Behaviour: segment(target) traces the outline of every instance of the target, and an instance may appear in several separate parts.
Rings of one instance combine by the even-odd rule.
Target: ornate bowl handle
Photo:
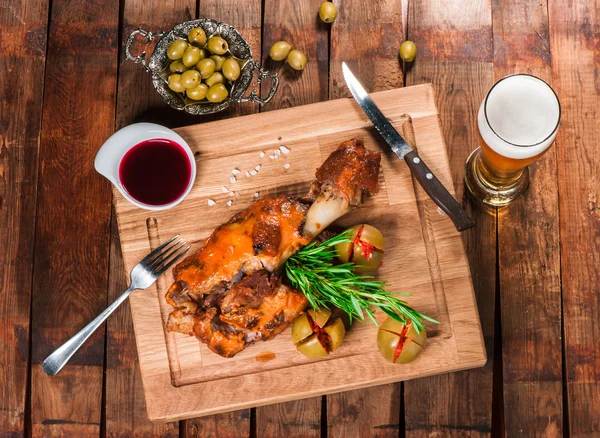
[[[125,47],[125,51],[126,59],[134,62],[134,63],[142,65],[146,72],[150,72],[150,69],[147,65],[145,60],[146,54],[146,50],[142,51],[140,55],[136,56],[132,55],[130,51],[132,45],[135,39],[138,34],[143,36],[146,40],[146,46],[150,45],[154,39],[162,36],[164,32],[153,33],[142,29],[143,28],[139,28],[133,31],[132,31],[127,40]]]
[[[242,97],[235,100],[238,102],[255,102],[263,105],[269,102],[272,98],[277,90],[279,82],[278,74],[263,69],[257,61],[251,60],[252,65],[254,70],[258,70],[258,77],[257,82],[259,86],[264,78],[270,78],[272,81],[272,85],[267,97],[263,99],[258,96],[256,88],[252,90],[248,97]]]

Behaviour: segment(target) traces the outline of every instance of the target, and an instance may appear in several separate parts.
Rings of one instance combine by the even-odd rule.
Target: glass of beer
[[[501,206],[508,204],[522,194],[529,186],[529,174],[527,166],[535,161],[546,152],[556,137],[561,115],[560,103],[554,90],[545,82],[537,77],[526,74],[514,74],[499,80],[489,91],[478,112],[478,130],[480,147],[473,151],[466,161],[465,182],[468,189],[477,199],[488,205]]]

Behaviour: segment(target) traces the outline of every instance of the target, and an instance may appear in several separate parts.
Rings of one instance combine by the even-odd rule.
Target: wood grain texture
[[[364,2],[360,0],[339,0],[333,1],[338,8],[338,17],[331,27],[330,86],[329,95],[331,99],[350,96],[341,69],[341,63],[345,62],[369,92],[379,91],[402,86],[404,81],[398,56],[399,45],[404,41],[402,8],[399,0],[387,0],[376,2]],[[396,436],[400,427],[400,415],[401,383],[381,387],[336,394],[327,398],[327,431],[330,436]],[[345,408],[351,408],[346,413]]]
[[[407,67],[406,80],[407,86],[429,81],[434,84],[441,123],[448,150],[456,196],[476,223],[476,227],[463,233],[463,243],[466,249],[476,294],[488,358],[485,368],[412,381],[404,384],[406,436],[490,436],[492,419],[492,397],[496,259],[496,210],[485,210],[479,205],[471,203],[464,192],[463,177],[465,159],[477,145],[477,127],[476,114],[488,88],[493,84],[492,58],[491,5],[489,1],[446,2],[442,0],[410,1],[409,8],[408,39],[415,41],[418,51],[416,61]]]
[[[600,283],[600,210],[599,204],[600,172],[600,149],[597,142],[600,134],[600,4],[583,1],[564,2],[549,0],[550,43],[552,56],[553,84],[561,100],[563,115],[556,143],[559,190],[562,288],[567,391],[569,408],[568,415],[570,436],[591,437],[600,435],[600,295],[597,288]]]
[[[179,424],[176,422],[164,424],[153,424],[148,420],[138,361],[135,352],[135,339],[128,300],[110,318],[107,323],[107,338],[105,400],[105,424],[106,435],[110,437],[120,437],[133,435],[175,437],[179,437]],[[119,67],[117,109],[115,129],[119,129],[129,124],[140,121],[153,121],[169,126],[177,126],[197,120],[184,113],[173,110],[164,103],[153,87],[150,77],[141,67],[129,61],[122,54]],[[130,31],[140,27],[151,31],[166,30],[179,23],[196,17],[196,3],[192,0],[177,0],[169,2],[155,2],[150,6],[145,2],[134,0],[125,0],[123,4],[122,44],[121,54]],[[126,289],[128,281],[123,264],[115,216],[111,224],[110,267],[108,289],[108,299],[111,303]]]
[[[505,431],[507,437],[558,436],[563,435],[561,310],[559,223],[556,151],[553,145],[540,161],[530,167],[531,184],[525,195],[504,209],[499,209],[498,228],[499,278],[502,321],[502,352]],[[493,2],[494,60],[494,72],[496,80],[513,73],[529,73],[551,82],[551,60],[547,8],[546,2],[523,0],[509,0]]]
[[[42,372],[41,363],[45,357],[105,308],[107,297],[110,202],[109,186],[94,170],[93,161],[97,148],[112,133],[115,114],[118,26],[118,1],[95,2],[54,0],[52,5],[45,78],[42,132],[40,148],[40,168],[33,282],[31,408],[32,436],[82,436],[97,435],[100,431],[104,354],[104,330],[98,330],[85,344],[58,376],[50,377]]]
[[[270,103],[260,109],[264,112],[327,100],[328,85],[327,80],[329,53],[328,26],[321,22],[318,16],[318,11],[322,0],[311,0],[300,2],[292,0],[265,0],[262,53],[265,68],[279,72],[280,82],[278,91]],[[256,408],[256,429],[259,436],[272,437],[288,436],[319,437],[321,432],[321,414],[323,397],[312,398]],[[300,72],[295,71],[283,62],[274,62],[269,56],[269,51],[272,44],[281,40],[287,41],[294,47],[307,55],[308,63],[304,70]],[[264,88],[263,96],[267,93]]]
[[[261,57],[262,11],[261,0],[249,0],[242,2],[234,0],[200,0],[200,18],[210,18],[224,22],[236,28],[249,44],[254,58],[259,62]],[[194,438],[198,437],[241,438],[250,435],[250,420],[251,414],[250,409],[242,410],[187,420],[183,424],[184,432],[186,437]],[[230,106],[227,110],[210,118],[219,119],[255,113],[260,109],[256,103],[244,103]],[[255,80],[250,87],[259,87]]]
[[[28,378],[30,313],[38,167],[38,154],[42,112],[42,102],[38,94],[43,92],[47,28],[48,4],[47,0],[31,1],[12,1],[9,6],[0,8],[0,28],[2,32],[0,39],[0,118],[2,127],[0,134],[0,296],[0,367],[2,371],[0,379],[0,432],[9,436],[18,436],[24,432],[26,421],[26,395]],[[14,80],[14,72],[19,72],[19,81]],[[40,84],[34,88],[29,84]]]
[[[377,328],[371,324],[356,324],[346,336],[343,347],[323,360],[310,359],[298,354],[291,341],[289,329],[268,342],[253,344],[231,359],[220,358],[193,337],[164,332],[164,321],[170,310],[163,297],[171,279],[170,274],[158,280],[156,287],[130,296],[134,327],[150,420],[166,421],[282,402],[482,365],[485,355],[468,266],[459,234],[446,216],[438,213],[434,203],[419,189],[415,189],[409,169],[396,159],[383,154],[379,193],[338,223],[343,227],[368,222],[382,230],[390,243],[385,265],[378,271],[392,290],[412,290],[415,294],[407,300],[411,305],[443,322],[438,326],[428,328],[430,336],[427,351],[417,362],[398,367],[383,360],[373,341]],[[379,149],[382,145],[356,105],[349,98],[177,129],[198,157],[198,174],[193,188],[183,203],[167,211],[149,213],[134,207],[117,193],[115,200],[126,269],[130,269],[153,247],[168,236],[181,232],[196,250],[214,228],[233,214],[254,202],[255,191],[261,196],[305,193],[317,167],[341,142],[360,135],[369,149]],[[372,97],[399,129],[410,110],[420,154],[444,184],[451,186],[451,177],[431,86],[421,86],[376,93]],[[244,170],[260,161],[260,151],[266,151],[259,174],[253,177],[240,176],[231,188],[241,195],[230,208],[225,203],[231,198],[220,189],[228,182],[232,166]],[[283,142],[292,151],[283,158],[270,160],[268,155]],[[268,362],[257,361],[256,356],[267,351],[276,353],[275,358]],[[223,137],[220,132],[239,132],[244,134]],[[216,202],[215,206],[207,206],[208,198]],[[283,168],[284,162],[292,164],[288,171]],[[202,217],[200,221],[190,221],[189,217]],[[327,116],[329,124],[320,123]]]

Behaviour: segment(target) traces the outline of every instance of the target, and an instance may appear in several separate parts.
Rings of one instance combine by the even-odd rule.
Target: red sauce
[[[409,323],[405,325],[402,331],[399,335],[400,339],[398,343],[394,352],[393,361],[395,364],[398,359],[407,340],[407,333],[410,327],[411,323],[409,321]]]
[[[186,152],[179,144],[167,139],[152,139],[140,143],[129,150],[121,161],[119,169],[119,176],[121,183],[129,195],[140,203],[156,206],[168,204],[175,201],[183,195],[187,188],[190,180],[192,169],[190,161]]]
[[[256,361],[262,363],[267,362],[276,358],[276,354],[272,352],[261,352],[255,356]]]

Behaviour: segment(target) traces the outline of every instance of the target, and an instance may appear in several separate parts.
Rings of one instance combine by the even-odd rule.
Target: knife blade
[[[342,70],[346,83],[353,97],[398,158],[404,160],[412,172],[415,178],[434,202],[450,217],[458,231],[463,231],[474,226],[475,222],[471,219],[419,156],[408,144],[376,105],[345,63],[343,61]]]

